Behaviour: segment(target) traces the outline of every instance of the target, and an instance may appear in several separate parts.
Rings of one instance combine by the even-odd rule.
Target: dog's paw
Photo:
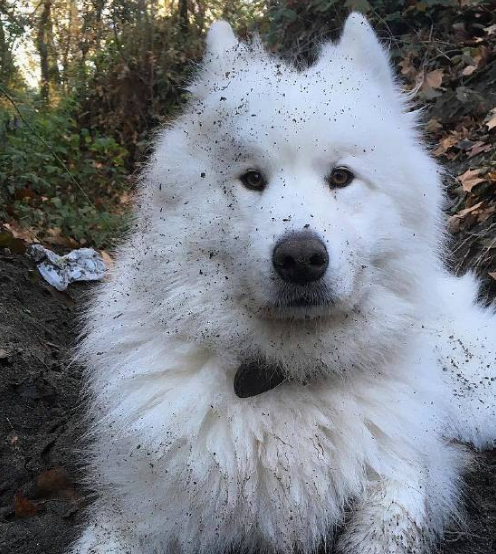
[[[87,527],[77,542],[73,545],[67,554],[140,554],[139,549],[129,543],[108,525],[94,524]]]
[[[340,554],[425,554],[428,550],[427,544],[424,538],[421,530],[414,526],[409,528],[401,527],[393,527],[393,525],[388,523],[382,527],[378,526],[374,526],[367,530],[363,529],[359,530],[355,529],[347,531],[339,541],[337,551]]]
[[[338,554],[424,554],[429,551],[430,538],[432,538],[431,530],[420,525],[404,507],[394,502],[388,504],[374,503],[370,506],[364,507],[356,513],[354,518],[346,528],[338,543]]]

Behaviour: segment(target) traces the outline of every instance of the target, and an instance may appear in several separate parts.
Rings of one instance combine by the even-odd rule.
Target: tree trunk
[[[6,37],[3,22],[0,18],[0,82],[1,82],[8,86],[12,77],[13,69],[14,69],[11,49]]]
[[[51,0],[43,0],[41,14],[38,22],[37,39],[37,48],[40,59],[41,83],[40,82],[41,93],[45,103],[48,103],[50,99],[50,89],[49,85],[50,81],[50,71],[48,54],[47,35],[48,22],[50,21],[51,4]]]
[[[188,5],[187,0],[179,0],[179,13],[181,30],[184,32],[187,32],[189,27],[188,14]]]

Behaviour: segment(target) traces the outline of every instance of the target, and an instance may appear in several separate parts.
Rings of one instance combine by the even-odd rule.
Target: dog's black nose
[[[275,247],[273,253],[273,264],[275,269],[281,278],[285,281],[300,284],[304,284],[319,280],[324,274],[328,266],[329,260],[327,250],[323,242],[318,238],[307,233],[297,233],[288,236],[279,242]]]

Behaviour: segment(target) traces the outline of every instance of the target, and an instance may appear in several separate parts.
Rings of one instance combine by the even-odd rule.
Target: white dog
[[[439,170],[420,142],[415,115],[394,81],[387,56],[364,17],[351,14],[338,43],[324,45],[316,64],[301,71],[264,52],[259,43],[240,44],[225,21],[214,24],[208,36],[208,50],[202,70],[190,88],[192,98],[185,114],[161,134],[137,200],[136,228],[119,252],[113,280],[102,286],[87,315],[86,334],[80,353],[87,365],[93,434],[89,481],[100,496],[91,509],[92,519],[71,552],[79,554],[222,554],[232,550],[307,554],[334,541],[344,554],[419,554],[441,537],[444,527],[460,514],[460,477],[469,456],[453,440],[472,442],[478,449],[491,444],[496,435],[495,367],[496,317],[476,304],[477,284],[472,277],[454,278],[443,268],[442,191]]]

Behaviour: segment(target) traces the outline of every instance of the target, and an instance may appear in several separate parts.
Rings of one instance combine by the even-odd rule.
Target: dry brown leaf
[[[410,78],[414,80],[417,76],[418,72],[417,70],[412,63],[411,58],[407,57],[403,58],[399,65],[401,69],[401,73],[406,77]]]
[[[438,89],[441,85],[443,80],[443,76],[444,74],[442,69],[437,69],[424,74],[421,89],[424,92],[434,89]]]
[[[468,65],[462,70],[461,75],[464,76],[468,76],[472,75],[477,68],[477,66],[475,65]]]
[[[457,217],[461,219],[465,217],[469,214],[479,209],[485,205],[485,201],[481,201],[470,207],[464,209],[459,212],[453,216],[451,217]]]
[[[442,155],[453,146],[458,143],[459,139],[458,134],[450,134],[444,138],[440,140],[439,145],[432,153],[434,156],[438,157]]]
[[[470,207],[466,208],[455,214],[448,219],[448,226],[451,232],[455,233],[459,232],[462,227],[466,225],[467,222],[465,221],[470,215],[470,221],[473,222],[476,215],[480,212],[481,208],[486,207],[486,202],[483,200]]]
[[[72,483],[67,473],[64,468],[54,468],[40,473],[37,477],[37,496],[43,498],[64,498],[71,501],[76,500],[76,493]]]
[[[48,228],[47,231],[47,235],[53,237],[60,237],[62,232],[60,228],[56,227],[52,228]]]
[[[63,246],[69,248],[77,248],[81,245],[77,241],[70,237],[57,236],[56,235],[52,236],[48,236],[44,238],[43,242],[50,245]]]
[[[471,192],[474,187],[479,184],[485,181],[486,179],[478,176],[480,169],[471,170],[473,169],[468,169],[467,171],[458,177],[459,180],[462,185],[463,190],[466,192]]]
[[[471,148],[468,153],[468,158],[471,158],[481,153],[483,153],[491,150],[493,145],[485,143],[482,141],[476,141]]]
[[[24,497],[19,490],[14,496],[14,512],[16,517],[20,518],[33,516],[37,514],[38,510],[37,506],[32,502]]]
[[[0,224],[0,248],[7,248],[10,252],[17,253],[24,253],[28,245],[27,241],[21,238],[17,238],[13,232],[8,224],[4,224],[2,227]]]
[[[109,270],[106,275],[109,275],[109,272],[114,269],[115,264],[114,260],[107,251],[103,250],[99,251],[99,252],[108,270]]]
[[[428,132],[436,132],[440,131],[443,127],[442,123],[437,119],[435,118],[431,118],[427,123],[425,126],[425,130]]]
[[[494,24],[489,26],[484,29],[488,36],[490,36],[494,34],[496,34],[496,24]]]
[[[478,222],[482,222],[484,221],[495,213],[496,213],[496,205],[494,205],[487,208],[488,209],[481,210],[477,212],[477,218]]]
[[[2,226],[15,238],[20,239],[28,243],[39,242],[33,230],[23,228],[15,222],[6,223]]]
[[[491,278],[495,280],[496,280],[496,272],[490,272],[488,273]]]
[[[495,108],[490,112],[494,114],[492,116],[486,124],[489,130],[494,129],[492,128],[496,127],[496,108]]]

